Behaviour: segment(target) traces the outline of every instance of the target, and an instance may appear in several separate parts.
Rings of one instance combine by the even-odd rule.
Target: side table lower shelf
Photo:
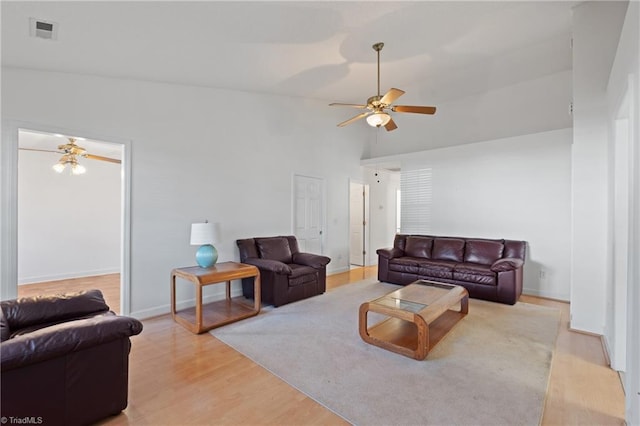
[[[171,311],[173,320],[194,333],[199,334],[220,326],[244,319],[258,314],[261,306],[260,295],[260,277],[258,269],[254,266],[233,262],[222,262],[210,268],[193,267],[177,268],[171,271]],[[230,294],[231,280],[254,277],[254,302],[253,306],[231,299]],[[196,288],[196,303],[194,307],[177,311],[176,306],[176,277],[192,282]],[[209,303],[203,306],[202,297],[202,287],[209,285],[216,284],[226,282],[225,299]]]

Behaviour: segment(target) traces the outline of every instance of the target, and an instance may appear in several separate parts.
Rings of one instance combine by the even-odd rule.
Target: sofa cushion
[[[486,240],[471,240],[471,239],[466,242],[464,261],[467,262],[476,263],[486,265],[490,265],[502,257],[504,246],[502,242]]]
[[[405,255],[412,257],[429,259],[431,258],[431,254],[433,242],[432,238],[417,236],[409,236],[406,238],[405,249]]]
[[[453,274],[453,279],[473,283],[489,285],[497,285],[497,274],[491,270],[490,265],[486,265],[474,263],[464,263],[462,264],[457,264],[454,269]]]
[[[292,273],[289,277],[289,286],[293,287],[299,285],[318,280],[318,274],[317,270],[311,267],[302,265],[294,264],[287,265],[292,269]]]
[[[406,246],[406,239],[407,235],[401,234],[396,234],[394,238],[394,248],[397,248],[403,251],[405,250]]]
[[[420,263],[419,270],[418,272],[419,276],[424,277],[439,278],[452,279],[454,267],[456,266],[456,262],[452,261],[442,260],[426,260],[421,262]]]
[[[447,238],[436,238],[433,242],[432,259],[439,260],[448,260],[458,262],[462,262],[464,252],[465,240],[461,239]]]
[[[288,264],[292,262],[292,255],[288,240],[284,237],[274,237],[270,238],[256,238],[256,244],[261,258],[279,261]]]
[[[9,339],[11,332],[3,311],[1,307],[0,308],[0,342],[4,341]]]
[[[454,268],[454,272],[474,274],[478,275],[482,275],[494,277],[497,274],[491,270],[491,265],[485,265],[474,263],[457,263]]]
[[[248,258],[260,258],[257,247],[256,246],[256,242],[254,238],[250,238],[246,239],[235,240],[239,250],[240,258],[241,262],[243,262]]]
[[[526,242],[524,241],[504,240],[504,251],[502,257],[509,258],[518,258],[524,260],[526,252]]]
[[[419,261],[420,259],[408,257],[401,257],[389,260],[389,270],[392,271],[409,273],[416,274],[418,273]]]
[[[453,271],[453,279],[455,280],[462,281],[470,283],[488,285],[494,286],[497,284],[497,280],[495,276],[493,277],[482,275],[472,274]]]

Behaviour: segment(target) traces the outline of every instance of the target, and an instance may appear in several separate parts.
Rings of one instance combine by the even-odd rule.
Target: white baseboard
[[[167,303],[159,306],[138,311],[131,312],[129,316],[142,320],[170,313],[171,311],[171,304]],[[218,285],[209,288],[213,288],[212,294],[204,295],[203,298],[203,305],[214,301],[223,299],[226,297],[225,292],[225,285]],[[176,307],[177,311],[189,308],[194,307],[196,302],[195,297],[185,300],[178,300],[176,303]],[[231,297],[242,296],[242,289],[240,285],[234,286],[232,283],[231,290]]]
[[[328,275],[340,273],[345,272],[350,270],[350,268],[347,264],[347,266],[345,266],[333,269],[327,269],[326,273],[328,277]]]
[[[606,364],[611,368],[615,370],[619,370],[619,368],[614,368],[618,366],[613,366],[612,363],[612,353],[606,334],[601,335],[601,341]]]
[[[527,295],[539,297],[556,300],[558,301],[569,302],[570,300],[568,296],[559,294],[557,293],[553,293],[542,291],[531,289],[524,287],[522,293],[525,295]]]
[[[38,283],[42,282],[63,280],[68,279],[81,278],[102,275],[112,274],[121,272],[119,266],[114,268],[108,268],[89,271],[70,272],[66,273],[37,276],[27,277],[18,277],[18,285]]]
[[[170,302],[156,307],[131,312],[130,316],[140,319],[145,319],[170,313],[171,309]],[[214,290],[212,294],[207,295],[203,297],[203,303],[208,303],[225,298],[225,290],[224,286],[213,286]],[[187,300],[178,300],[176,304],[177,311],[195,306],[195,297]],[[231,292],[231,297],[242,296],[242,289],[240,285],[234,286],[232,283]],[[327,275],[350,271],[348,266],[329,270],[327,271]]]

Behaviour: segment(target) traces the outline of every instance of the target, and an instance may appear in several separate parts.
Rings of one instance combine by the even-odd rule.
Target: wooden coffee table
[[[400,289],[372,301],[363,303],[360,307],[359,314],[359,334],[365,342],[422,361],[427,355],[430,349],[463,317],[468,313],[468,291],[463,287],[454,285],[421,280],[419,280]],[[389,317],[368,328],[368,312],[374,312]],[[451,309],[460,306],[458,311]]]

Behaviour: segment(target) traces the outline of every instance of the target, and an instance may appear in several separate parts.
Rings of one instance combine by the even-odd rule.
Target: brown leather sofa
[[[66,295],[23,298],[0,302],[1,414],[4,419],[25,419],[32,424],[55,425],[86,425],[119,413],[128,405],[128,362],[130,347],[130,336],[140,334],[143,325],[136,319],[116,315],[110,311],[99,289]]]
[[[313,254],[300,252],[297,241],[295,236],[279,236],[273,237],[241,239],[236,241],[239,249],[241,262],[259,267],[261,283],[261,302],[274,305],[275,307],[324,293],[326,289],[326,266],[330,261],[329,257]],[[250,298],[254,297],[253,279],[242,279],[243,296]]]
[[[393,248],[378,249],[378,277],[380,281],[404,285],[420,279],[449,283],[463,286],[468,290],[470,297],[515,305],[522,292],[523,278],[523,268],[527,243],[522,241],[416,235],[396,234]]]

